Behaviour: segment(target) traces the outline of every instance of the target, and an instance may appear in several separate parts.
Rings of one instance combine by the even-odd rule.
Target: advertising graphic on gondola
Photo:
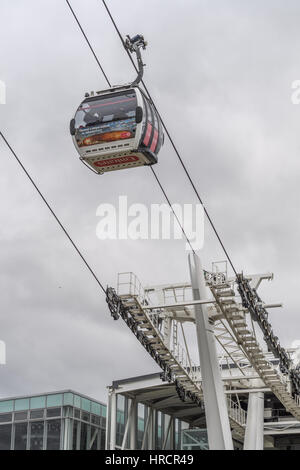
[[[76,140],[79,147],[87,146],[120,140],[132,138],[135,136],[136,125],[135,118],[122,119],[124,120],[113,121],[97,125],[88,126],[84,127],[79,127],[76,131]]]

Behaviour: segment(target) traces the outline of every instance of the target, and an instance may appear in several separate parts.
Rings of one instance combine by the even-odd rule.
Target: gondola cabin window
[[[80,106],[77,111],[75,117],[75,136],[78,147],[82,147],[94,145],[98,145],[102,143],[130,139],[135,138],[136,126],[136,119],[135,119],[137,104],[136,93],[132,90],[128,92],[116,93],[110,95],[86,99]]]

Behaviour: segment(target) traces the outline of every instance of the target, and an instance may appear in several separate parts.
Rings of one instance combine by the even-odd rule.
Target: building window
[[[62,406],[63,402],[63,398],[62,394],[54,394],[56,395],[51,395],[47,396],[47,407],[50,407],[57,406],[55,407]]]
[[[59,450],[60,448],[61,428],[61,420],[57,419],[58,420],[49,420],[47,423],[47,445],[46,449],[49,450]]]
[[[15,429],[15,435],[14,446],[14,450],[26,450],[27,444],[27,432],[28,424],[26,423],[18,423],[14,425]]]
[[[82,412],[82,420],[85,421],[89,422],[90,420],[90,414],[85,412]]]
[[[182,432],[182,450],[209,450],[207,433],[206,429],[192,428],[190,429],[184,429]]]
[[[30,408],[32,409],[45,408],[46,402],[46,397],[44,396],[39,396],[37,397],[32,397],[30,400]]]
[[[44,411],[43,409],[41,410],[35,410],[30,412],[30,418],[33,419],[39,419],[44,417]]]
[[[14,420],[16,421],[27,420],[27,418],[28,412],[26,411],[22,411],[24,412],[15,412],[14,415]]]
[[[106,436],[105,429],[104,431],[103,429],[98,431],[102,434],[100,434],[100,449],[103,450],[105,449],[105,444]]]
[[[162,449],[163,432],[163,423],[162,414],[159,410],[157,413],[156,426],[156,449]]]
[[[0,450],[10,450],[11,446],[11,435],[12,425],[10,424],[3,424],[5,425],[0,425]]]
[[[61,408],[50,408],[52,409],[47,409],[47,418],[56,417],[62,416],[61,415]]]
[[[44,422],[42,421],[36,421],[38,422],[34,422],[30,423],[30,450],[43,450],[43,446],[44,426]]]
[[[73,450],[77,450],[78,446],[77,445],[77,440],[78,442],[77,435],[78,435],[80,426],[79,427],[80,422],[76,420],[74,420],[73,425],[73,441],[72,448]]]
[[[78,408],[81,408],[81,397],[77,395],[74,395],[74,406]]]
[[[94,450],[100,449],[99,448],[98,444],[99,440],[99,434],[100,432],[99,428],[92,426],[91,427],[91,434],[89,446],[89,449]]]
[[[101,417],[92,415],[91,417],[91,421],[93,424],[100,425],[100,418]]]
[[[73,394],[68,392],[69,393],[64,393],[64,405],[68,405],[73,406]]]
[[[85,411],[90,412],[91,406],[91,401],[85,398],[82,398],[81,401],[81,408]]]
[[[4,414],[0,414],[0,423],[9,422],[13,421],[12,420],[12,413],[6,413]]]
[[[107,409],[106,406],[102,405],[100,405],[101,411],[101,416],[105,418],[106,418]]]
[[[101,405],[97,403],[93,402],[91,402],[91,412],[97,415],[100,415],[101,413]]]
[[[29,410],[29,398],[24,398],[26,399],[16,399],[15,402],[15,411]]]
[[[13,400],[8,400],[0,402],[0,413],[3,412],[12,412],[13,410]]]
[[[82,422],[81,424],[80,445],[80,450],[86,450],[87,446],[87,434],[88,426],[87,424]]]

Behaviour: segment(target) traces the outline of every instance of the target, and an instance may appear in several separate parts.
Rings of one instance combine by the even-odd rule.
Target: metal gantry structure
[[[270,324],[265,317],[265,326],[268,332],[262,327],[262,335],[256,326],[261,326],[253,312],[255,308],[266,316],[267,308],[280,307],[280,304],[265,305],[258,295],[257,290],[262,281],[274,279],[271,273],[233,277],[229,277],[226,270],[222,272],[215,269],[209,272],[202,269],[199,257],[194,254],[189,254],[191,282],[154,286],[144,288],[133,273],[122,273],[118,275],[117,289],[107,288],[107,304],[114,319],[122,318],[149,354],[162,369],[161,379],[175,384],[177,393],[182,402],[196,403],[201,408],[205,407],[208,436],[210,448],[225,449],[232,449],[231,430],[232,436],[244,441],[244,449],[258,449],[263,447],[263,391],[272,391],[284,406],[296,419],[300,420],[300,402],[296,383],[294,377],[296,373],[289,353],[281,347],[277,338],[275,347],[274,335]],[[194,362],[184,330],[185,323],[194,324],[198,337],[199,363]],[[239,390],[249,391],[248,413],[240,406],[237,394]],[[245,293],[243,289],[247,289],[248,306],[245,300]],[[221,373],[221,369],[227,369],[226,377]]]

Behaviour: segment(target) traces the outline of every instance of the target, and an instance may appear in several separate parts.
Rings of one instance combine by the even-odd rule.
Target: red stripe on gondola
[[[139,160],[139,157],[138,157],[134,155],[128,155],[130,156],[125,156],[114,158],[109,159],[105,160],[101,160],[93,163],[95,166],[100,167],[105,167],[113,165],[128,163],[135,162]]]
[[[150,151],[154,152],[157,144],[158,138],[158,132],[155,128],[154,133],[154,134],[152,142],[150,149]]]
[[[143,139],[143,144],[146,146],[148,146],[152,131],[152,126],[149,122],[147,125],[147,128],[144,140]]]

